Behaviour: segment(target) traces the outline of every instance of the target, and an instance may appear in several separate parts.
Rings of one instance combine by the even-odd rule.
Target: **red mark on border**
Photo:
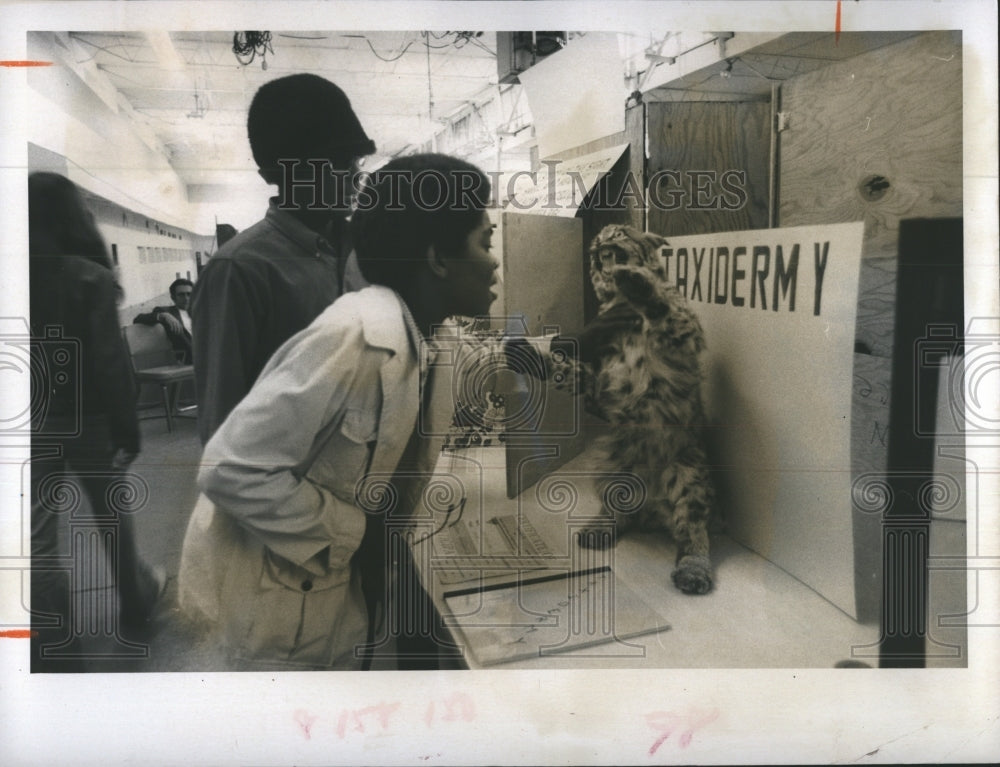
[[[382,702],[376,705],[350,711],[344,709],[340,714],[337,726],[337,735],[342,739],[346,736],[349,722],[353,720],[352,730],[363,733],[367,732],[363,720],[365,716],[374,715],[383,730],[389,727],[389,718],[400,706],[399,701],[389,704]]]
[[[836,7],[835,30],[835,46],[839,44],[839,40],[841,29],[841,0],[837,0]]]
[[[21,639],[28,639],[34,636],[37,636],[37,632],[33,632],[32,630],[22,629],[16,630],[4,630],[0,631],[0,638]]]
[[[52,66],[54,62],[48,61],[16,60],[0,60],[0,66],[7,67],[37,67]]]
[[[695,731],[719,718],[720,713],[717,708],[709,711],[692,710],[685,715],[681,715],[674,712],[657,711],[646,715],[647,724],[653,729],[658,731],[660,735],[648,751],[649,755],[654,755],[661,745],[677,731],[682,730],[677,743],[679,747],[684,748],[689,746],[693,738]]]
[[[381,701],[377,704],[355,709],[341,709],[338,713],[335,727],[337,738],[346,739],[352,732],[367,735],[390,730],[393,717],[406,711],[398,701],[390,702]],[[433,727],[436,722],[455,723],[475,721],[477,715],[476,706],[472,697],[464,692],[455,692],[435,701],[429,701],[423,715],[423,720],[427,728]],[[322,716],[300,707],[292,712],[292,718],[305,740],[311,740]],[[430,759],[431,755],[421,758]]]
[[[306,739],[311,739],[311,730],[317,719],[317,717],[302,709],[298,709],[294,715],[294,719],[301,729]]]
[[[442,721],[451,722],[459,720],[472,721],[476,715],[474,702],[467,694],[457,691],[444,700],[445,712],[442,717]],[[432,700],[425,711],[424,720],[428,727],[432,726],[435,715],[435,704]]]

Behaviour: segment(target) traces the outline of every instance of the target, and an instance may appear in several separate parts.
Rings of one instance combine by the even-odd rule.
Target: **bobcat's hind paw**
[[[706,594],[713,588],[712,570],[710,561],[708,557],[696,555],[686,555],[681,558],[672,574],[673,583],[678,589],[687,594]]]

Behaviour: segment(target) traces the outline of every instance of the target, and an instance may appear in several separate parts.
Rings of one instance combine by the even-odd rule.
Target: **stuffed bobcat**
[[[632,529],[666,530],[678,544],[676,567],[672,574],[674,585],[687,594],[706,594],[713,586],[709,549],[708,526],[714,498],[699,430],[704,422],[698,354],[705,347],[700,324],[677,289],[669,285],[657,251],[666,241],[657,235],[642,233],[627,226],[611,225],[602,230],[590,246],[590,278],[600,304],[599,318],[632,315],[631,323],[614,325],[617,331],[581,344],[584,377],[589,377],[588,397],[610,424],[609,435],[602,439],[600,471],[613,475],[631,474],[641,482],[646,499],[637,510],[616,510],[610,493],[602,492],[602,512],[615,518],[615,536]],[[613,545],[614,538],[597,534],[597,528],[583,532],[579,544],[592,548]]]

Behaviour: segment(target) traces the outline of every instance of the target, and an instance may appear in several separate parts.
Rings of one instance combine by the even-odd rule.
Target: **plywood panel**
[[[649,148],[647,182],[651,185],[648,209],[648,225],[650,230],[663,235],[697,234],[763,228],[767,226],[768,167],[770,133],[768,124],[770,109],[767,102],[716,102],[652,103],[647,105]],[[745,174],[745,182],[724,184],[722,173],[735,172]],[[659,171],[676,171],[681,174],[679,185],[674,177],[659,176],[664,180],[657,189],[655,180]],[[717,200],[723,195],[732,209],[721,207],[701,208],[711,200]],[[743,202],[731,189],[738,185],[746,192]],[[693,188],[695,182],[707,190],[698,196]],[[699,172],[715,175],[697,178],[690,174]],[[677,198],[682,189],[686,193],[683,199]]]
[[[866,228],[858,313],[858,339],[876,355],[891,356],[898,227],[900,218],[961,216],[962,206],[962,61],[960,32],[926,33],[789,80],[782,86],[782,107],[787,128],[780,133],[780,191],[779,226],[785,226],[865,220]],[[879,200],[865,199],[858,187],[871,176],[880,176],[890,183]]]
[[[629,164],[628,171],[630,178],[636,182],[636,187],[641,190],[645,188],[645,172],[646,158],[645,154],[646,108],[645,104],[640,104],[626,111],[625,120],[625,136],[630,148],[628,155]],[[626,218],[624,222],[638,229],[644,229],[645,221],[645,207],[641,198],[637,200],[629,195],[625,200]]]

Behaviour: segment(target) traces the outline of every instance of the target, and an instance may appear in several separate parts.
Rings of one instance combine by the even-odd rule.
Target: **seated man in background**
[[[159,324],[163,326],[178,356],[178,360],[185,364],[192,364],[192,344],[191,321],[188,310],[193,288],[193,282],[184,278],[180,278],[171,283],[169,290],[174,306],[155,306],[152,311],[140,314],[134,318],[134,324],[154,325]]]

